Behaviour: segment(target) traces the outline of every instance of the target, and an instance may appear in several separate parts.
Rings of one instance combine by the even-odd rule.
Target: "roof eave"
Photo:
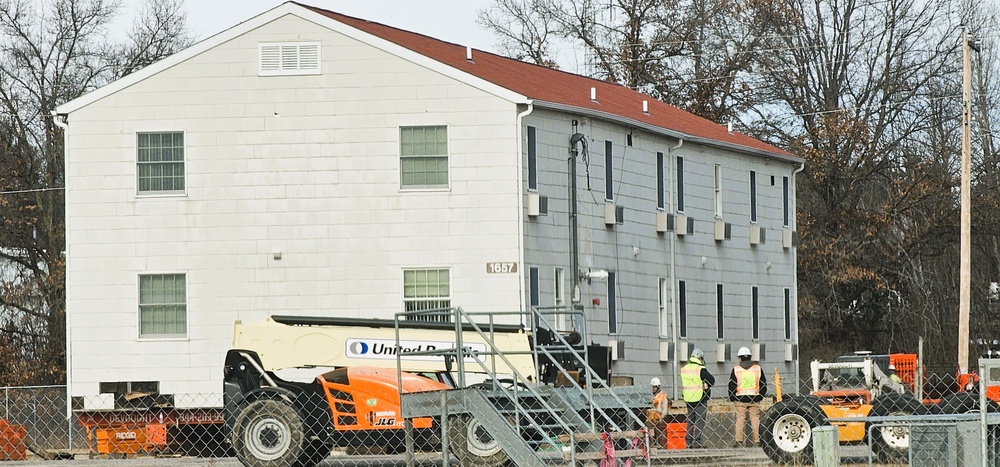
[[[798,164],[804,163],[804,159],[779,152],[766,151],[761,149],[692,135],[651,124],[630,118],[607,112],[548,101],[533,100],[534,107],[572,113],[619,123],[628,126],[645,130],[652,133],[705,145],[768,158]]]

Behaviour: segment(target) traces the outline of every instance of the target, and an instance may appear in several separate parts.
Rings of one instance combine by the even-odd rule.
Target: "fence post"
[[[834,467],[839,465],[839,443],[838,428],[835,426],[828,425],[814,428],[812,434],[812,441],[814,453],[814,463],[815,467]]]

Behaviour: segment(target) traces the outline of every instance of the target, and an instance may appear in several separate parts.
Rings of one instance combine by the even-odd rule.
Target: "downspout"
[[[672,341],[675,347],[675,355],[679,355],[680,351],[680,341],[678,329],[680,325],[679,314],[679,307],[678,303],[679,297],[677,288],[678,284],[678,280],[676,276],[676,235],[670,235],[670,259],[669,263],[671,283],[673,312]],[[674,398],[679,400],[682,396],[681,387],[678,383],[679,379],[680,361],[675,357],[673,363],[674,379],[673,377]],[[668,175],[673,175],[673,171],[672,154],[683,146],[684,140],[679,138],[677,145],[668,149],[667,155],[668,159],[666,162]],[[673,214],[675,209],[673,196],[669,197],[668,213]],[[668,176],[668,179],[675,180],[674,176]]]
[[[797,346],[799,342],[798,301],[797,261],[797,247],[793,249],[792,278],[793,282],[792,287],[795,304],[795,345]],[[792,186],[790,195],[795,195],[797,192],[797,186],[796,175],[804,170],[804,161],[792,173],[791,182]],[[797,218],[795,214],[797,211],[797,195],[792,197],[793,203],[791,228],[792,227],[793,231],[797,231]],[[799,387],[798,384],[800,375],[798,354],[794,361],[795,387]]]
[[[64,311],[65,319],[66,373],[67,395],[66,393],[67,405],[66,415],[68,420],[72,420],[72,407],[71,398],[72,390],[70,385],[73,380],[71,359],[73,354],[71,346],[71,334],[72,330],[70,313]],[[68,148],[67,142],[68,136],[68,114],[60,114],[53,110],[51,116],[55,125],[63,130],[64,148],[64,168]],[[65,200],[68,191],[65,187],[68,178],[64,176],[64,187],[63,194],[65,207]],[[66,279],[68,283],[68,253],[65,257],[67,270]],[[64,216],[64,232],[69,227]],[[66,244],[63,246],[68,251],[70,245]]]
[[[516,177],[518,190],[517,203],[517,213],[518,223],[521,227],[518,237],[518,247],[519,263],[524,266],[521,276],[520,283],[520,301],[522,310],[527,310],[530,305],[526,300],[525,294],[527,277],[525,275],[530,270],[525,263],[524,239],[526,232],[526,224],[524,216],[524,191],[523,170],[524,146],[523,139],[524,135],[522,122],[524,117],[533,112],[533,100],[528,100],[526,110],[517,114],[516,120],[517,162],[517,175]],[[522,326],[526,326],[530,324],[521,322]]]

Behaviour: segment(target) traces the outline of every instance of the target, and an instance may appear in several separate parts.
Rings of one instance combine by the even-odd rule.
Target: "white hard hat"
[[[653,379],[652,377],[651,384],[653,386],[660,386],[661,384],[659,378],[654,377]]]
[[[748,357],[752,355],[750,349],[746,347],[742,347],[737,351],[737,356],[748,356]]]
[[[690,356],[689,360],[694,359],[698,361],[699,363],[703,363],[704,361],[704,354],[702,350],[698,348],[694,348]]]
[[[889,364],[888,369],[890,370],[894,370],[896,369],[894,365],[893,364]]]

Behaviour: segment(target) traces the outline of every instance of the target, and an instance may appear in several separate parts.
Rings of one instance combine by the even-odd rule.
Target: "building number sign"
[[[487,262],[486,265],[486,272],[489,274],[497,274],[514,273],[518,272],[518,266],[517,262]]]

